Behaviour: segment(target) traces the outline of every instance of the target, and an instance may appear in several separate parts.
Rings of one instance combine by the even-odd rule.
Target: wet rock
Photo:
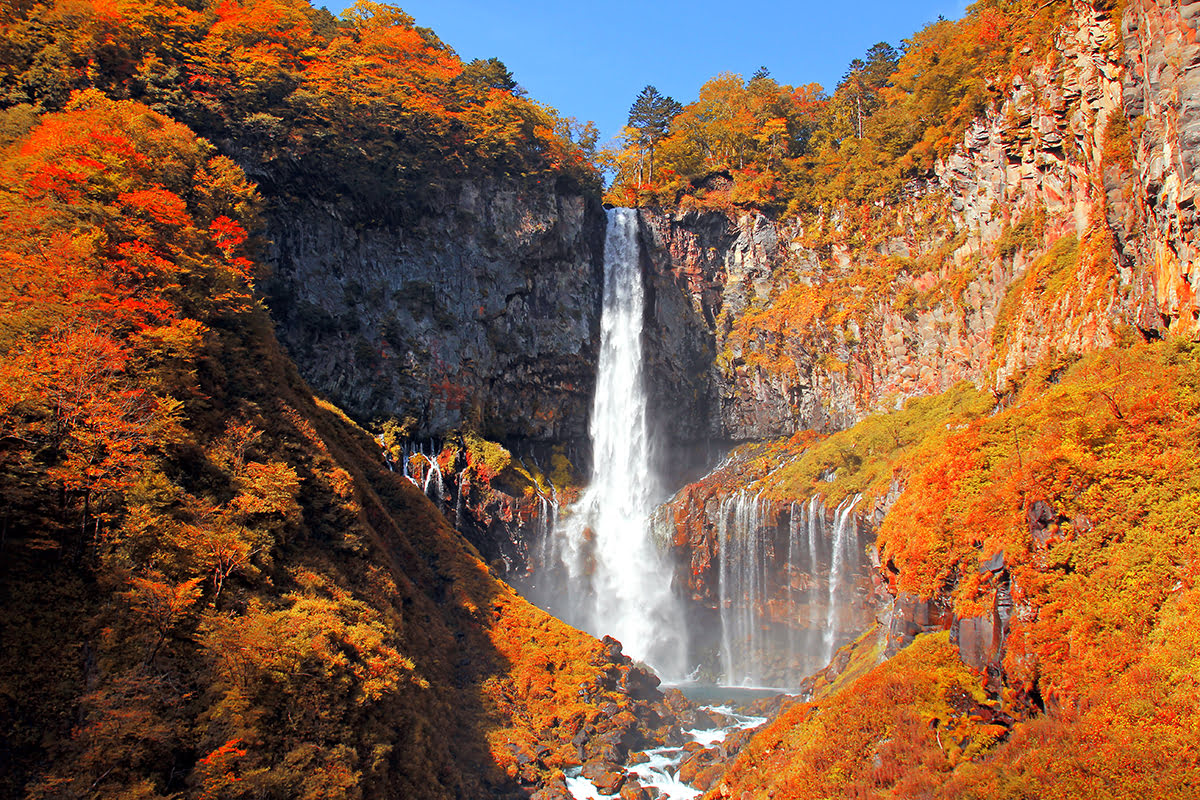
[[[723,714],[705,709],[698,709],[690,716],[691,727],[697,730],[712,730],[723,727],[726,723],[727,719]]]
[[[621,743],[619,732],[609,732],[604,734],[600,734],[588,740],[582,749],[582,755],[585,761],[591,761],[598,760],[618,763],[623,761],[628,751]]]
[[[956,621],[956,626],[952,639],[956,642],[960,657],[965,664],[981,671],[992,661],[998,648],[998,635],[993,622],[993,618],[990,616],[962,618]]]
[[[923,599],[908,593],[901,593],[896,598],[887,637],[887,652],[892,655],[909,644],[918,634],[951,629],[954,619],[949,600],[943,596]]]
[[[1026,517],[1030,533],[1038,544],[1045,546],[1058,538],[1060,520],[1058,515],[1050,504],[1043,500],[1037,500],[1029,506],[1026,512]]]
[[[701,769],[694,775],[690,785],[706,793],[726,772],[731,762],[727,760],[723,760],[707,766]]]
[[[829,683],[833,683],[841,674],[849,664],[851,654],[848,649],[843,648],[837,652],[823,673],[825,678]]]
[[[621,788],[619,794],[620,800],[650,800],[658,794],[653,795],[634,778],[629,778]]]
[[[736,755],[762,728],[751,728],[734,730],[730,732],[720,747],[726,758],[729,759]]]
[[[596,665],[607,663],[616,665],[621,664],[629,664],[631,659],[623,653],[621,642],[611,636],[605,635],[601,641],[604,646],[602,650],[594,657],[592,663]]]
[[[799,700],[795,697],[784,694],[777,694],[767,697],[758,699],[744,707],[744,712],[753,716],[760,716],[771,720],[782,711]]]
[[[558,773],[543,784],[543,786],[530,795],[530,800],[574,800],[566,784],[564,776],[560,773]]]
[[[663,704],[668,711],[673,714],[679,714],[694,708],[694,704],[678,689],[674,688],[670,688],[663,691]]]
[[[980,573],[989,572],[995,573],[1004,569],[1005,565],[1004,552],[999,551],[989,559],[980,564],[978,570]]]
[[[679,779],[685,783],[693,786],[697,775],[722,757],[721,752],[715,748],[699,748],[682,760],[679,766]]]
[[[594,783],[601,794],[614,795],[619,791],[628,777],[618,763],[601,759],[593,759],[584,764],[581,775]]]
[[[624,671],[618,685],[624,693],[637,700],[655,700],[661,697],[659,690],[660,680],[657,676],[647,670],[636,667]]]

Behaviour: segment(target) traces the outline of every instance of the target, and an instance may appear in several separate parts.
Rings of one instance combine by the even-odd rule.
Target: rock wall
[[[604,216],[597,197],[557,191],[552,185],[468,181],[447,191],[432,213],[407,228],[347,225],[331,209],[300,201],[278,206],[269,219],[270,257],[276,272],[267,289],[269,305],[282,341],[308,382],[360,420],[384,415],[408,420],[405,433],[414,437],[436,436],[468,423],[497,440],[586,440],[599,326]]]
[[[683,208],[642,212],[648,283],[652,291],[647,334],[655,381],[651,392],[662,430],[679,454],[698,443],[769,439],[804,429],[836,430],[912,396],[940,392],[964,378],[1001,393],[1029,367],[1059,355],[1113,345],[1128,337],[1200,331],[1200,310],[1195,301],[1195,231],[1200,105],[1200,53],[1194,26],[1200,5],[1145,1],[1128,3],[1120,20],[1101,4],[1076,2],[1049,60],[1011,81],[1002,99],[972,125],[953,154],[937,165],[930,179],[912,183],[896,207],[867,221],[847,217],[783,224],[759,214]],[[784,353],[786,371],[755,367],[730,333],[746,311],[768,308],[786,287],[842,287],[842,305],[816,326],[791,330],[763,345]],[[888,276],[880,287],[860,282],[871,270]],[[850,244],[873,225],[869,246]]]
[[[1147,324],[1194,336],[1200,328],[1200,312],[1193,287],[1199,282],[1196,199],[1200,180],[1200,47],[1196,34],[1200,19],[1200,4],[1194,1],[1140,0],[1127,5],[1120,24],[1124,52],[1123,103],[1134,132],[1135,162],[1134,198],[1136,211],[1132,216],[1127,245],[1138,268],[1153,280],[1154,295]]]
[[[829,387],[812,384],[789,387],[766,376],[739,372],[720,363],[732,319],[771,296],[781,264],[798,275],[812,277],[822,268],[818,259],[792,242],[794,232],[758,212],[731,216],[721,211],[680,210],[642,210],[643,255],[647,272],[647,353],[652,415],[665,439],[683,447],[711,441],[721,442],[769,438],[794,432],[798,426],[820,429],[843,426],[851,419],[836,405],[835,393],[823,392],[834,404],[826,404],[817,393]]]

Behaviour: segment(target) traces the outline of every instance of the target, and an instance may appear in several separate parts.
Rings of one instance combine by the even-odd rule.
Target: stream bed
[[[748,707],[750,702],[784,694],[784,689],[750,689],[695,684],[679,687],[690,700],[699,704],[697,717],[708,723],[682,731],[687,741],[683,745],[658,747],[632,754],[625,769],[626,776],[647,790],[645,796],[666,800],[692,800],[702,795],[705,790],[690,785],[681,774],[687,761],[695,757],[705,764],[707,756],[720,756],[723,764],[728,756],[719,746],[735,734],[760,727],[767,722],[768,717],[754,714]],[[602,793],[597,784],[582,774],[583,768],[577,767],[566,772],[567,789],[574,800],[610,800],[617,792]]]

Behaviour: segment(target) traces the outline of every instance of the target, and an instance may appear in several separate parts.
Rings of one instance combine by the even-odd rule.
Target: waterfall
[[[469,468],[465,467],[459,472],[455,485],[455,522],[456,526],[462,526],[464,519],[464,511],[465,497],[469,489],[469,480],[468,478]]]
[[[440,502],[444,493],[443,476],[435,454],[426,457],[428,468],[424,483],[423,490],[427,497],[432,498],[436,502]]]
[[[717,598],[720,625],[719,651],[722,682],[730,685],[757,686],[794,686],[804,677],[828,663],[834,651],[850,633],[861,628],[863,621],[855,606],[856,580],[864,567],[858,543],[856,510],[860,497],[846,499],[834,510],[832,526],[827,526],[825,502],[820,495],[787,504],[775,504],[749,489],[724,496],[713,520],[718,547]]]
[[[559,504],[557,492],[552,485],[550,497],[539,493],[540,512],[536,534],[538,543],[538,556],[536,567],[545,571],[553,569],[562,560],[562,556],[559,539],[555,534],[558,527]]]
[[[825,539],[825,510],[822,495],[814,495],[809,502],[807,517],[807,541],[808,563],[810,567],[810,581],[806,597],[810,614],[809,641],[811,652],[818,652],[817,645],[822,645],[819,652],[823,652],[824,630],[820,630],[818,642],[818,631],[811,624],[812,611],[818,607],[820,591],[820,585],[816,579],[817,567],[819,563],[819,543]]]
[[[557,534],[565,540],[563,553],[568,573],[566,620],[596,635],[611,635],[620,640],[629,656],[645,661],[667,677],[680,677],[686,669],[686,634],[683,611],[671,589],[672,567],[654,543],[648,520],[658,491],[651,470],[642,356],[643,294],[637,238],[637,212],[628,208],[609,210],[604,257],[605,277],[597,383],[590,424],[593,449],[593,465],[590,483],[577,504],[564,515]]]
[[[768,555],[770,543],[764,522],[764,509],[759,496],[740,491],[722,500],[718,520],[718,544],[720,549],[719,606],[722,634],[721,654],[724,682],[729,685],[750,685],[762,683],[763,637],[763,607],[766,600]]]
[[[415,485],[418,485],[416,479],[411,475],[409,462],[410,452],[408,443],[406,441],[402,446],[401,458],[402,470],[402,475]]]
[[[855,556],[857,541],[857,519],[853,512],[862,496],[856,496],[843,501],[838,507],[835,513],[830,572],[828,584],[828,606],[825,630],[825,662],[831,661],[839,636],[839,604],[846,595],[848,587],[842,587],[845,562]]]

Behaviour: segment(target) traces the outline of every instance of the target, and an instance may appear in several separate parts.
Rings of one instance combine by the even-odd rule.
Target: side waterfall
[[[856,584],[864,569],[855,511],[859,497],[849,498],[836,507],[831,525],[821,496],[785,505],[774,504],[757,494],[743,490],[723,498],[715,522],[719,563],[717,572],[722,684],[750,686],[789,686],[828,663],[836,649],[863,625],[854,608],[858,588]]]
[[[854,556],[857,545],[857,523],[853,513],[861,497],[857,495],[841,503],[835,513],[835,528],[832,546],[831,564],[828,585],[829,596],[825,632],[825,658],[827,662],[831,659],[837,642],[838,626],[839,597],[848,588],[843,585],[844,581],[845,562]]]
[[[556,535],[562,546],[553,548],[567,568],[565,619],[597,636],[611,635],[620,640],[629,656],[647,662],[665,677],[682,677],[686,661],[686,629],[682,607],[671,590],[672,567],[653,539],[649,519],[658,491],[651,469],[642,355],[643,291],[639,261],[637,213],[631,209],[609,210],[604,255],[605,277],[597,383],[590,424],[593,447],[593,467],[588,487],[575,507],[564,510]]]

